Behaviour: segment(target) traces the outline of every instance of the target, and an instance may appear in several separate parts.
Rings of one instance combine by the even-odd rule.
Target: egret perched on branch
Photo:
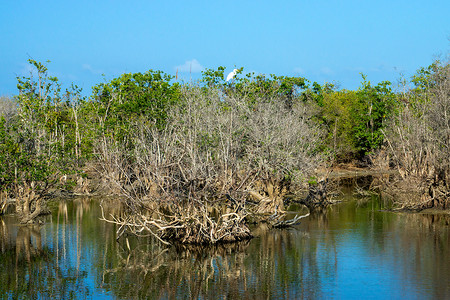
[[[231,80],[237,73],[238,69],[234,69],[233,71],[229,73],[226,79],[227,82]]]

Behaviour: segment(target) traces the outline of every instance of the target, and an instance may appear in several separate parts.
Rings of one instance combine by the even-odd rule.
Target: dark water
[[[115,241],[115,226],[99,220],[100,213],[98,202],[86,199],[55,204],[45,226],[27,227],[17,226],[15,218],[8,216],[0,219],[0,294],[2,298],[92,298],[205,299],[436,299],[450,299],[450,215],[397,214],[379,211],[383,207],[375,197],[371,199],[348,201],[313,214],[292,230],[269,230],[263,226],[255,228],[256,238],[246,243],[210,248],[165,248],[150,239],[132,238]]]

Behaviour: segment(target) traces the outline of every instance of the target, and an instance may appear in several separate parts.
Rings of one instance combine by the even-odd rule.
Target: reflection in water
[[[0,280],[0,294],[8,297],[17,298],[39,295],[44,298],[63,297],[68,297],[69,293],[66,289],[67,285],[63,284],[72,278],[69,272],[65,272],[57,265],[53,249],[48,245],[44,243],[41,231],[38,226],[23,226],[12,228],[16,236],[11,236],[10,232],[6,232],[4,227],[11,228],[11,225],[2,220],[1,240],[2,244],[0,258],[1,265]]]
[[[285,230],[269,230],[264,224],[252,229],[257,238],[242,243],[210,247],[175,246],[167,248],[150,238],[137,238],[129,236],[116,241],[116,226],[99,220],[100,213],[98,202],[88,199],[56,203],[44,226],[19,226],[12,216],[0,218],[0,294],[9,297],[76,298],[198,298],[202,299],[219,298],[259,299],[264,298],[296,299],[303,298],[431,298],[442,299],[450,297],[450,215],[397,214],[380,211],[383,207],[375,197],[360,201],[349,201],[314,212],[296,228]],[[105,214],[120,210],[118,205],[104,205]]]
[[[428,215],[426,214],[406,214],[401,222],[395,224],[401,232],[389,251],[400,253],[396,260],[392,260],[393,265],[403,272],[403,276],[407,277],[414,282],[423,282],[424,288],[437,299],[449,299],[450,293],[450,234],[449,230],[450,218],[449,214]],[[428,274],[427,278],[422,277],[423,274]]]
[[[103,280],[105,285],[111,288],[116,296],[123,298],[143,297],[152,299],[165,298],[178,298],[189,295],[193,298],[203,297],[216,298],[218,293],[231,295],[235,294],[245,275],[245,269],[238,268],[244,264],[245,252],[248,242],[244,242],[236,244],[210,247],[206,249],[194,246],[184,247],[161,248],[158,244],[150,242],[149,244],[136,247],[129,252],[122,248],[121,259],[116,267],[105,271]]]
[[[89,231],[95,230],[92,225],[102,225],[95,221],[90,224],[86,224],[89,218],[83,218],[83,211],[90,210],[90,200],[78,200],[71,202],[60,202],[52,215],[48,217],[44,226],[23,226],[18,224],[17,220],[10,216],[0,219],[0,233],[1,251],[0,262],[2,267],[0,271],[0,294],[13,298],[67,298],[92,296],[93,281],[89,277],[92,257],[85,259],[85,264],[81,269],[81,255],[86,253],[87,247],[81,243],[81,236],[86,237],[82,227],[89,227]],[[95,238],[89,241],[89,247],[99,248],[94,242]],[[90,215],[90,218],[96,219],[99,217]]]

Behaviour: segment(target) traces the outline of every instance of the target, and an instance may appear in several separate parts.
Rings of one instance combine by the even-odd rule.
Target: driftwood
[[[222,213],[217,216],[213,215],[214,210],[209,210],[205,205],[189,202],[184,203],[178,202],[174,202],[169,204],[156,203],[151,210],[143,210],[140,212],[126,213],[120,217],[111,215],[107,219],[102,211],[102,220],[111,223],[118,224],[117,234],[119,239],[125,232],[129,232],[139,236],[151,235],[158,239],[161,243],[168,244],[179,242],[189,244],[212,244],[238,241],[252,238],[252,235],[244,220],[247,215],[243,209],[236,209],[230,212]]]
[[[300,224],[299,220],[307,217],[311,214],[308,212],[307,214],[299,216],[300,215],[296,215],[293,219],[288,220],[284,220],[281,218],[284,218],[284,215],[276,215],[271,218],[271,223],[270,225],[274,228],[284,228],[294,226]]]
[[[270,227],[275,228],[284,228],[297,225],[301,222],[298,221],[303,218],[307,217],[311,214],[309,213],[301,216],[297,215],[292,219],[286,220],[286,211],[279,209],[279,205],[273,200],[268,199],[268,197],[264,197],[254,191],[249,191],[249,194],[255,199],[259,200],[259,202],[245,202],[253,205],[253,209],[249,209],[254,218],[258,219],[260,222],[264,222],[268,223]],[[273,214],[269,215],[263,212],[268,210],[269,207],[273,207]]]
[[[105,216],[103,205],[101,220],[118,225],[117,234],[118,239],[126,233],[131,233],[138,236],[152,236],[165,245],[180,243],[185,244],[216,244],[241,241],[249,239],[253,237],[247,224],[247,217],[257,217],[259,221],[266,222],[273,228],[283,228],[299,224],[299,220],[311,214],[297,215],[289,221],[285,219],[286,213],[276,205],[272,214],[260,213],[270,205],[274,205],[267,198],[259,197],[260,201],[236,200],[230,194],[226,194],[227,205],[220,201],[213,202],[207,201],[186,201],[165,199],[164,201],[152,200],[143,205],[139,209],[134,206],[128,205],[126,211],[120,215],[113,215]]]

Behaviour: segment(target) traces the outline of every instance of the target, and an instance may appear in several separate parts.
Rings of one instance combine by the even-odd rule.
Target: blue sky
[[[383,80],[397,81],[400,73],[410,76],[420,67],[429,65],[437,55],[450,53],[450,1],[397,1],[393,0],[363,1],[327,1],[323,0],[277,1],[127,1],[103,0],[53,1],[3,0],[0,4],[0,95],[16,95],[16,76],[27,75],[29,71],[27,59],[31,58],[43,62],[50,60],[49,69],[52,76],[56,76],[66,85],[74,83],[82,87],[88,95],[93,85],[118,76],[126,72],[144,72],[150,69],[159,70],[175,75],[177,68],[179,77],[186,80],[199,78],[202,69],[226,66],[229,73],[235,66],[259,73],[303,77],[321,83],[335,81],[343,88],[356,89],[361,81],[360,71],[366,74],[373,84]]]

